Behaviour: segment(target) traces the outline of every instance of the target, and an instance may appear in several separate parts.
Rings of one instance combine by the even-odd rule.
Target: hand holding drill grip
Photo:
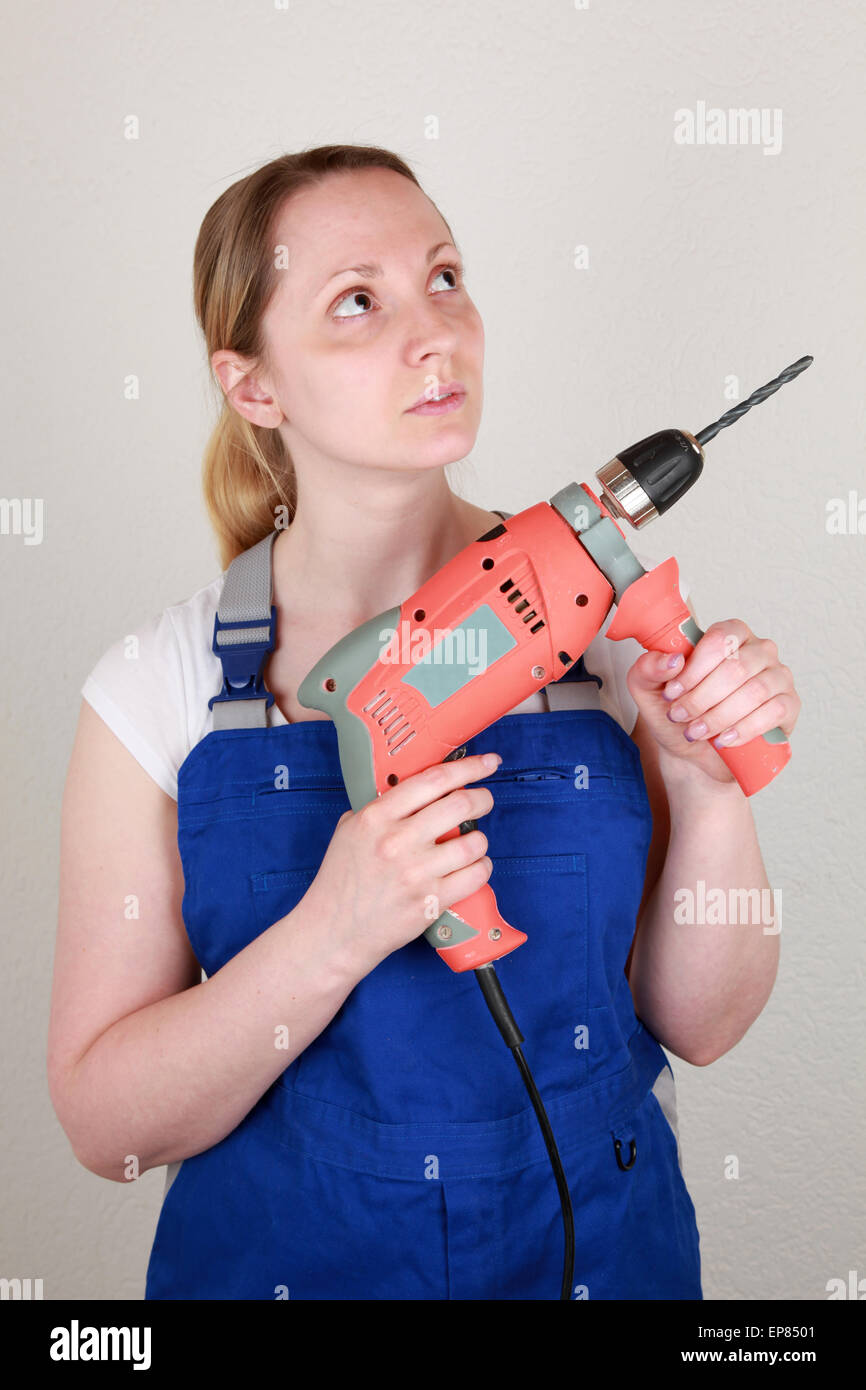
[[[680,594],[677,560],[671,557],[628,586],[622,596],[606,635],[614,641],[633,636],[647,651],[680,652],[686,660],[704,634],[692,617]],[[782,730],[777,727],[736,748],[713,748],[748,797],[767,785],[789,761],[791,754],[790,744]]]
[[[316,876],[306,895],[307,903],[323,902],[322,917],[333,924],[338,958],[350,961],[360,979],[391,953],[419,936],[445,908],[475,899],[483,888],[494,899],[487,884],[492,868],[486,836],[478,828],[460,835],[459,825],[488,814],[494,803],[490,789],[465,785],[490,775],[498,764],[497,755],[487,754],[439,763],[406,778],[357,811],[348,811],[340,818]],[[515,946],[527,937],[515,932]]]

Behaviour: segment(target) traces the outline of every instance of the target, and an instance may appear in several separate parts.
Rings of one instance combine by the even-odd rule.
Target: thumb
[[[631,694],[640,705],[639,696],[646,696],[653,692],[658,693],[661,687],[682,671],[685,657],[680,653],[673,654],[669,652],[648,651],[643,653],[633,664],[627,674],[627,683]]]

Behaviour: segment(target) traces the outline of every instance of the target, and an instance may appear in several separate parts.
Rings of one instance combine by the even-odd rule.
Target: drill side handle
[[[692,617],[680,594],[678,568],[675,558],[670,558],[627,587],[622,595],[607,634],[614,641],[633,636],[647,651],[680,652],[686,659],[704,634]],[[744,745],[731,748],[714,749],[748,797],[767,785],[791,759],[791,748],[785,732],[778,727],[755,737]]]

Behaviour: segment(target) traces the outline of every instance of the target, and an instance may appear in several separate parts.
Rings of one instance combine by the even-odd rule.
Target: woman
[[[205,495],[228,572],[106,655],[88,679],[64,797],[60,911],[49,1049],[51,1098],[79,1161],[117,1182],[169,1164],[166,1193],[148,1269],[148,1299],[556,1299],[562,1238],[557,1190],[527,1093],[473,979],[450,972],[424,939],[431,896],[442,911],[490,880],[502,915],[530,938],[497,966],[563,1159],[575,1213],[574,1298],[701,1298],[699,1236],[679,1162],[670,1068],[661,1046],[701,1066],[732,1048],[762,1010],[775,980],[779,941],[759,926],[683,928],[674,921],[673,891],[685,884],[768,886],[747,801],[708,742],[733,727],[742,741],[796,720],[800,702],[774,648],[736,619],[712,626],[680,670],[668,671],[660,653],[641,654],[618,687],[600,634],[570,674],[469,741],[466,757],[406,779],[355,814],[347,806],[333,723],[297,701],[301,679],[341,636],[402,601],[458,552],[508,515],[472,506],[449,490],[443,466],[470,453],[480,423],[484,336],[451,231],[401,159],[375,147],[332,146],[279,158],[227,189],[205,216],[195,251],[195,305],[224,406],[205,458]],[[276,607],[275,648],[258,656],[264,687],[252,701],[224,682],[212,642],[214,611],[264,556],[254,578],[265,617]],[[490,815],[486,828],[436,842],[466,820]],[[490,789],[467,785],[491,777],[484,751],[502,755]],[[452,406],[422,408],[450,390]]]

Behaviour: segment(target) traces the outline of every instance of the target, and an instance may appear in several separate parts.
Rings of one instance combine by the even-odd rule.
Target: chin
[[[430,466],[443,466],[463,460],[470,454],[475,445],[475,432],[459,431],[448,432],[448,438],[443,430],[442,438],[431,440],[411,452],[411,456]]]

